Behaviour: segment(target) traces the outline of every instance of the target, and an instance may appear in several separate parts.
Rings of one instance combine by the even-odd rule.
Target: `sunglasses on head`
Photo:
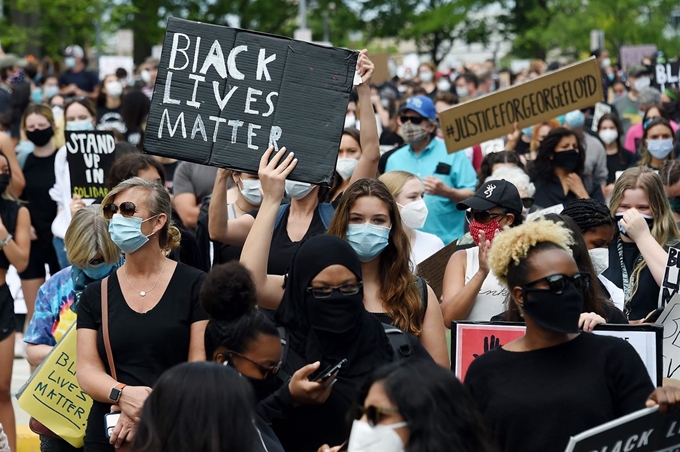
[[[531,282],[525,285],[524,288],[530,288],[540,283],[545,283],[548,285],[548,289],[534,289],[537,290],[546,290],[558,295],[562,294],[567,289],[569,284],[573,284],[579,291],[584,291],[588,289],[590,284],[590,275],[587,273],[576,273],[575,275],[569,276],[562,274],[556,274],[547,276]]]
[[[400,120],[402,124],[407,124],[405,123],[410,122],[415,125],[420,125],[423,121],[427,120],[426,119],[422,117],[404,116],[400,116]]]
[[[379,422],[382,418],[388,414],[395,414],[399,413],[399,410],[395,408],[374,406],[375,405],[371,405],[367,407],[361,406],[357,407],[357,411],[354,419],[360,419],[364,414],[367,417],[368,423],[371,427],[375,427]]]
[[[468,210],[466,213],[466,219],[468,223],[474,221],[482,224],[486,224],[501,217],[505,215],[505,213],[491,213],[488,211],[479,211]]]
[[[105,218],[110,220],[114,214],[119,213],[125,217],[132,217],[137,209],[136,205],[131,202],[122,202],[119,207],[113,203],[109,203],[103,206],[102,211]]]
[[[279,370],[282,363],[280,360],[277,365],[269,366],[264,366],[245,356],[236,352],[230,351],[225,352],[230,355],[236,356],[249,362],[253,364],[261,371],[265,378],[271,374],[277,374]]]
[[[522,200],[523,207],[528,209],[534,206],[534,198],[528,197],[520,199]]]

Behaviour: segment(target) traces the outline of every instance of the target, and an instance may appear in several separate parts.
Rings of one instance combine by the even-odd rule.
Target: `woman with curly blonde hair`
[[[635,167],[627,170],[618,178],[615,184],[609,209],[618,222],[620,234],[609,246],[609,268],[602,274],[624,292],[624,311],[631,321],[643,319],[658,308],[664,307],[657,304],[660,287],[664,277],[668,256],[667,249],[677,244],[680,239],[680,233],[674,219],[660,176],[649,168]]]
[[[88,419],[84,448],[94,451],[112,451],[133,438],[143,403],[156,381],[164,371],[182,362],[205,360],[203,336],[208,317],[199,305],[199,292],[206,275],[201,271],[168,259],[165,253],[178,246],[180,238],[179,230],[172,225],[170,196],[163,186],[135,176],[122,182],[109,192],[102,202],[102,213],[109,221],[109,231],[112,240],[125,255],[125,264],[102,281],[90,284],[82,293],[77,316],[77,377],[82,390],[95,400]],[[115,369],[110,369],[107,354],[103,349],[102,287],[107,287],[108,307],[108,330]],[[104,415],[113,409],[122,414],[109,440],[105,438]]]
[[[498,279],[507,285],[512,299],[526,320],[526,332],[524,336],[482,355],[471,364],[465,378],[465,386],[470,390],[501,450],[531,452],[565,449],[570,437],[619,417],[658,403],[663,411],[680,399],[680,388],[660,388],[656,390],[642,361],[634,348],[618,338],[579,332],[578,324],[589,280],[588,274],[581,273],[569,250],[573,239],[568,229],[548,220],[539,220],[509,229],[494,240],[489,257],[490,267]],[[526,426],[531,425],[531,434],[527,434]]]

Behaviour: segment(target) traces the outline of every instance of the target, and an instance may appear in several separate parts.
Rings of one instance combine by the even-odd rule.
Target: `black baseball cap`
[[[516,187],[511,183],[505,180],[492,180],[483,184],[476,192],[474,196],[458,203],[457,210],[465,210],[470,208],[480,211],[485,211],[495,207],[501,207],[516,212],[522,212],[523,208],[522,200]]]

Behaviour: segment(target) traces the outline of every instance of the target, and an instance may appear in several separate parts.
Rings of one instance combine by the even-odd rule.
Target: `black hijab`
[[[321,361],[321,368],[336,364],[345,357],[348,361],[338,376],[339,381],[367,375],[378,366],[393,361],[392,350],[382,325],[376,318],[366,311],[363,305],[363,289],[357,295],[341,295],[335,290],[330,298],[317,299],[307,291],[311,281],[323,270],[332,265],[341,265],[349,269],[361,281],[361,264],[352,247],[343,239],[330,235],[318,235],[302,244],[293,258],[286,281],[284,297],[276,313],[277,325],[286,327],[289,334],[290,347],[308,363]],[[325,305],[329,309],[324,311],[326,315],[319,315],[316,308]],[[334,311],[340,314],[334,317],[327,314]],[[310,309],[310,303],[320,303]]]

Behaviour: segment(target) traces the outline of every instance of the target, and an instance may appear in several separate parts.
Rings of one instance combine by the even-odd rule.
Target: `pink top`
[[[641,143],[643,135],[643,123],[639,123],[630,127],[630,128],[625,138],[624,148],[630,152],[637,153],[637,149]],[[680,126],[675,121],[670,121],[671,126],[674,132],[677,132],[680,128]]]

